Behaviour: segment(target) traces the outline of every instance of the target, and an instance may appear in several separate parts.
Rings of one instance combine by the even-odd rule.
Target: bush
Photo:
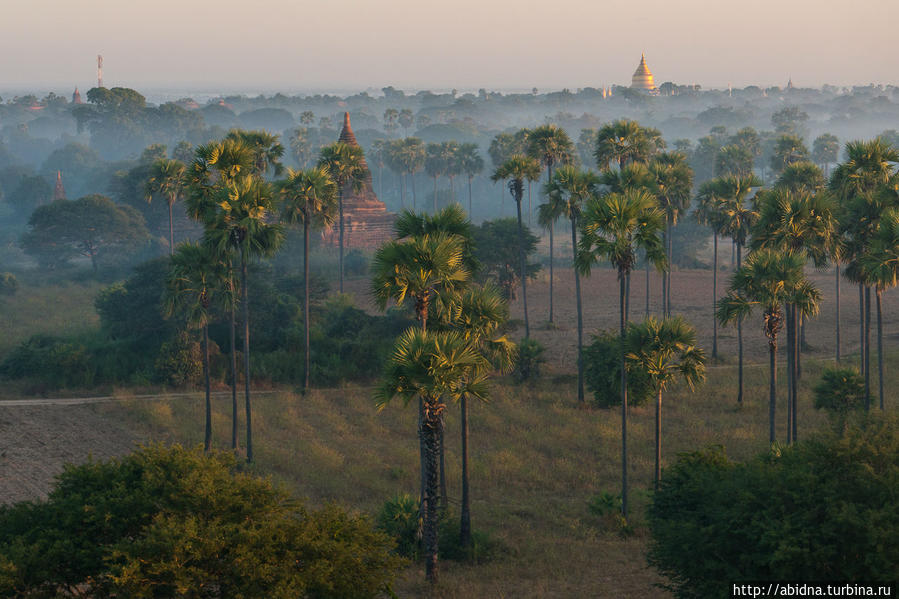
[[[198,341],[187,331],[181,331],[170,341],[163,343],[157,355],[154,368],[156,379],[165,384],[177,387],[199,384],[203,375],[203,355],[202,344]],[[212,349],[213,343],[210,343],[210,354],[214,353]]]
[[[540,374],[541,366],[545,361],[544,355],[545,347],[537,341],[533,339],[525,339],[518,345],[514,371],[513,372],[516,381],[523,382],[539,378]]]
[[[217,589],[208,596],[294,598],[376,597],[387,591],[401,564],[387,536],[374,530],[366,518],[354,516],[334,506],[309,512],[266,480],[237,472],[235,456],[224,452],[204,455],[201,451],[151,446],[120,459],[65,468],[46,501],[0,507],[0,592],[5,596],[66,596],[66,589],[76,588],[85,596],[154,597],[184,596],[184,590]]]
[[[894,416],[878,420],[871,418],[842,438],[831,435],[813,438],[742,464],[731,462],[720,447],[683,455],[674,467],[667,469],[647,513],[652,538],[648,561],[670,580],[669,584],[677,597],[728,597],[733,584],[754,581],[801,580],[808,581],[894,581],[899,557],[899,512],[895,499],[899,481],[899,421]]]
[[[0,296],[12,296],[16,294],[19,286],[17,278],[12,273],[4,272],[0,274]]]
[[[815,401],[814,405],[816,409],[823,409],[827,411],[838,433],[842,434],[845,430],[848,418],[851,413],[863,407],[865,396],[864,380],[856,368],[827,368],[823,371],[821,379],[814,389]]]
[[[598,406],[605,408],[621,405],[620,387],[621,373],[621,342],[619,333],[610,331],[600,331],[592,336],[592,341],[583,351],[585,382],[587,389],[591,391]],[[651,398],[653,392],[648,375],[635,364],[628,363],[628,406],[641,405]]]
[[[15,348],[0,364],[0,376],[9,379],[33,379],[41,382],[51,389],[66,387],[90,387],[95,381],[95,368],[87,348],[81,344],[46,335],[35,335]]]
[[[622,504],[620,495],[604,492],[593,497],[588,504],[588,510],[594,515],[599,518],[604,529],[625,532],[629,530],[627,522],[621,512]]]

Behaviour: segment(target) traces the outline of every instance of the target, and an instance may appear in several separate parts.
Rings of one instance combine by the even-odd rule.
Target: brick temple
[[[364,184],[359,192],[349,186],[344,190],[343,199],[344,221],[344,243],[346,248],[361,248],[374,249],[393,238],[393,229],[396,215],[387,211],[385,204],[378,199],[373,189],[371,172],[362,158],[365,169]],[[349,113],[345,111],[343,127],[338,140],[352,146],[360,147],[351,128]],[[323,233],[323,242],[328,245],[337,246],[339,242],[339,233],[338,222],[330,230]]]

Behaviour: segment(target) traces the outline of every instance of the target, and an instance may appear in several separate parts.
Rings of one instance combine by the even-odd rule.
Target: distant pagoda
[[[83,104],[82,98],[80,92],[77,87],[76,87],[73,93],[72,98],[72,104],[78,105]]]
[[[344,233],[344,245],[348,248],[376,248],[393,238],[393,227],[397,216],[387,211],[385,204],[378,199],[373,189],[371,173],[363,156],[363,164],[365,171],[363,184],[360,190],[354,190],[350,184],[343,191]],[[351,128],[349,112],[345,112],[343,125],[338,141],[354,147],[360,147]],[[323,239],[326,244],[336,246],[339,242],[339,223],[335,223],[331,229],[323,234]]]
[[[632,77],[632,81],[631,88],[651,92],[655,92],[657,90],[654,84],[654,78],[645,60],[645,54],[641,54],[641,60],[637,68]]]
[[[57,177],[53,195],[53,201],[66,200],[66,195],[61,176],[61,171],[57,170]]]

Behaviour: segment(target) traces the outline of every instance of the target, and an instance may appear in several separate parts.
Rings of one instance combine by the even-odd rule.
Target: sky
[[[3,0],[0,4],[0,86],[9,89],[90,89],[96,82],[96,54],[103,54],[105,86],[221,91],[319,91],[352,92],[392,85],[401,89],[538,89],[545,91],[629,83],[643,51],[659,85],[665,81],[716,88],[785,84],[791,76],[796,86],[899,84],[899,60],[894,29],[899,19],[899,0],[553,0],[538,2],[524,0],[220,0]]]

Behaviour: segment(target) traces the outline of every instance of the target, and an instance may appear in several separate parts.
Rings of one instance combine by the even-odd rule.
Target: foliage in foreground
[[[665,473],[648,513],[652,538],[649,562],[669,578],[674,595],[685,598],[730,596],[730,585],[741,582],[787,580],[820,581],[888,581],[894,579],[899,558],[899,505],[894,501],[899,487],[899,419],[889,416],[881,420],[869,419],[862,427],[851,429],[845,437],[820,436],[741,464],[729,461],[721,447],[682,455],[678,463]]]
[[[621,405],[620,385],[621,369],[621,339],[619,333],[611,331],[598,331],[590,344],[584,348],[585,381],[587,389],[591,391],[598,406],[605,408]],[[648,374],[632,361],[628,361],[626,366],[628,371],[628,405],[633,406],[641,405],[654,395]]]
[[[76,592],[83,597],[219,597],[328,598],[375,597],[387,591],[402,561],[392,554],[393,542],[363,517],[354,516],[332,505],[316,512],[305,509],[269,481],[238,472],[233,455],[151,445],[121,459],[67,467],[46,502],[25,502],[0,509],[0,594],[7,597],[68,596]]]

